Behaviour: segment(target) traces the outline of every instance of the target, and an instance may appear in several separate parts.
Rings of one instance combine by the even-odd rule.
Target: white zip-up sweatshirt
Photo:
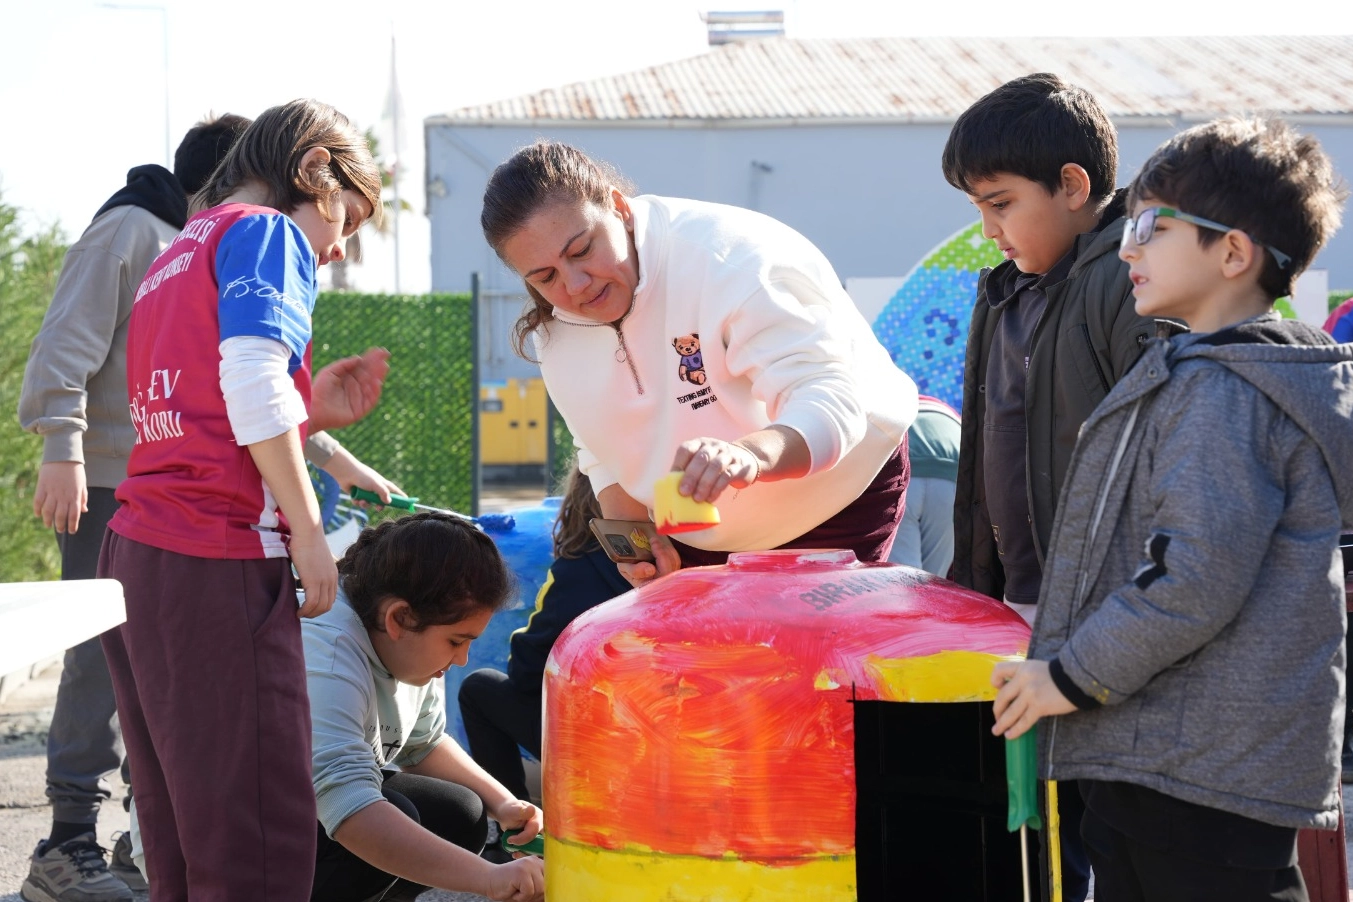
[[[797,538],[833,516],[859,496],[901,442],[917,411],[917,386],[892,361],[850,299],[825,256],[801,234],[768,216],[736,207],[647,195],[630,198],[640,278],[632,308],[618,329],[559,312],[533,335],[548,393],[566,421],[578,446],[580,466],[598,492],[615,483],[652,510],[655,481],[669,470],[679,443],[701,436],[733,441],[773,424],[792,428],[805,439],[811,454],[811,470],[803,478],[756,483],[741,491],[726,490],[717,501],[723,523],[714,528],[682,534],[682,542],[711,551],[766,550]]]

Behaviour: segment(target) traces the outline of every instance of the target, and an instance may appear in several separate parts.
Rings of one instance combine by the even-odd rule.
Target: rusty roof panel
[[[952,120],[983,93],[1014,77],[1036,71],[1052,71],[1096,94],[1112,117],[1206,116],[1224,112],[1266,112],[1288,115],[1353,114],[1353,35],[1252,37],[970,38],[769,39],[722,45],[696,57],[457,110],[437,119],[467,124],[525,120],[640,124],[646,121],[759,120]]]

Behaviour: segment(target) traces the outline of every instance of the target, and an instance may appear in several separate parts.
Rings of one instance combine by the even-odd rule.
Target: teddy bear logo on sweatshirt
[[[704,368],[698,333],[692,333],[674,338],[672,342],[673,346],[680,358],[678,369],[679,378],[694,385],[700,386],[706,384],[707,378]]]

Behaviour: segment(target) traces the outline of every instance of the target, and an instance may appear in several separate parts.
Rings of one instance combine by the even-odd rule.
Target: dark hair
[[[198,193],[251,122],[247,117],[228,113],[217,117],[209,113],[205,118],[194,125],[184,136],[174,155],[174,173],[185,193],[190,197]]]
[[[559,558],[579,558],[598,543],[590,527],[590,519],[603,517],[603,515],[588,477],[580,471],[575,457],[561,489],[562,500],[553,531],[554,557]]]
[[[540,140],[519,150],[494,170],[486,186],[481,215],[481,226],[485,239],[502,259],[504,243],[537,212],[548,204],[586,202],[609,209],[613,202],[612,191],[618,189],[627,194],[633,193],[633,187],[609,164],[593,160],[579,149],[563,143]],[[552,307],[531,285],[525,284],[532,301],[514,325],[512,340],[517,355],[530,359],[524,348],[527,338],[535,329],[553,318]]]
[[[1062,181],[1061,170],[1068,163],[1080,165],[1089,175],[1091,199],[1104,200],[1115,190],[1118,163],[1117,132],[1094,95],[1050,73],[1036,73],[1009,81],[976,101],[961,114],[950,131],[941,159],[946,181],[971,196],[973,182],[1007,173],[1035,181],[1054,194]]]
[[[344,115],[325,103],[312,100],[297,100],[266,110],[241,135],[219,167],[192,200],[195,209],[205,209],[216,205],[246,184],[254,181],[268,188],[268,204],[286,214],[307,203],[328,203],[344,190],[360,192],[371,204],[375,222],[381,217],[381,176],[366,140]],[[301,170],[301,158],[314,147],[325,147],[332,157],[328,166],[312,174]]]
[[[1300,135],[1281,119],[1229,118],[1211,121],[1176,134],[1153,152],[1129,187],[1129,209],[1146,200],[1159,201],[1187,213],[1219,222],[1247,233],[1257,244],[1273,246],[1292,258],[1290,266],[1280,267],[1271,253],[1265,253],[1258,285],[1272,300],[1290,293],[1295,278],[1308,266],[1339,225],[1347,190],[1315,137]],[[1206,248],[1223,236],[1222,232],[1198,228],[1199,245]]]
[[[381,630],[380,609],[385,598],[397,598],[408,602],[414,622],[402,624],[415,633],[433,625],[455,623],[484,610],[499,611],[515,594],[515,583],[494,542],[467,519],[449,514],[423,512],[366,527],[337,564],[340,580],[348,601],[368,629]]]

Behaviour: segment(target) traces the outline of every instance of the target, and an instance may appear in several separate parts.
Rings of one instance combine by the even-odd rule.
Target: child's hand
[[[536,837],[543,828],[543,812],[535,805],[527,801],[515,799],[509,799],[498,806],[491,814],[504,830],[522,829],[521,833],[508,839],[508,845],[524,845]]]
[[[305,592],[305,603],[299,608],[299,615],[304,618],[316,617],[328,611],[335,603],[338,575],[332,552],[325,539],[322,530],[307,530],[301,534],[293,533],[289,545],[290,558]]]
[[[489,879],[487,896],[498,902],[541,902],[545,899],[544,884],[544,860],[536,856],[528,856],[494,867]]]
[[[359,355],[340,359],[329,364],[315,374],[312,384],[309,430],[322,431],[346,426],[366,416],[378,403],[389,368],[390,353],[386,349],[373,347]]]
[[[1007,739],[1015,739],[1033,727],[1041,717],[1069,713],[1077,709],[1056,686],[1050,675],[1047,661],[1028,660],[1021,662],[1004,662],[996,664],[990,682],[1000,689],[994,703],[995,725],[992,731],[994,735],[1003,735]]]
[[[40,466],[33,503],[34,514],[42,519],[46,528],[54,528],[59,533],[73,534],[78,531],[81,514],[87,512],[88,493],[84,464],[72,461],[53,461],[44,463]]]

